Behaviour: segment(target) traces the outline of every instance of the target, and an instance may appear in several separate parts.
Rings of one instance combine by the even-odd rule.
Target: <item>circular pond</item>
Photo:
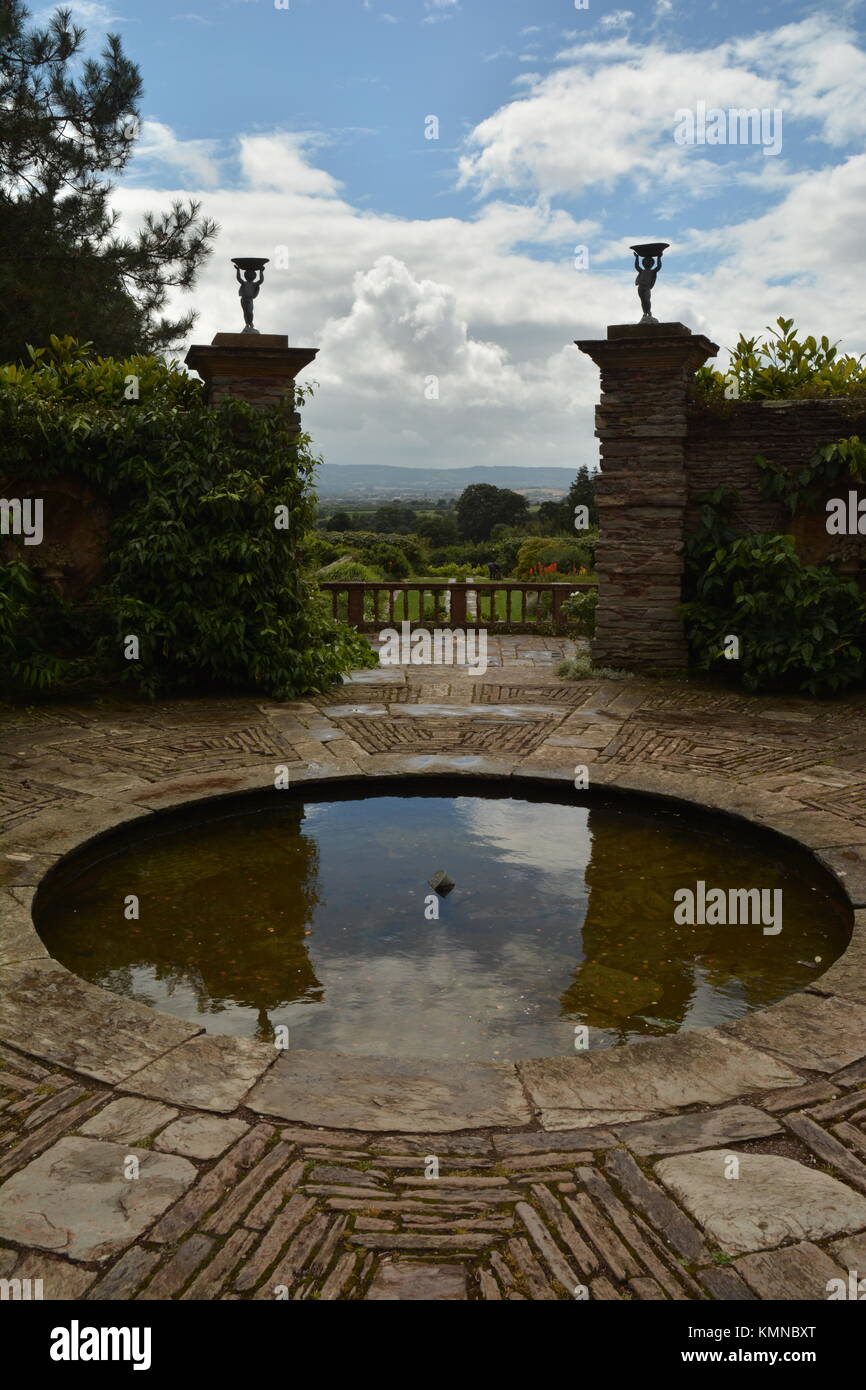
[[[288,1046],[372,1055],[491,1061],[574,1053],[576,1039],[597,1048],[732,1020],[812,982],[841,954],[850,933],[851,908],[809,855],[738,821],[612,795],[600,801],[530,783],[480,784],[442,780],[413,783],[345,784],[211,802],[102,839],[68,859],[44,881],[33,908],[37,927],[50,953],[78,976],[218,1032],[272,1040],[276,1027],[288,1028]],[[446,895],[434,892],[429,882],[441,870],[455,883]]]

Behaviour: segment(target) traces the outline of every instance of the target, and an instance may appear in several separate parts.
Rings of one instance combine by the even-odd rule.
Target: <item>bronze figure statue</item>
[[[239,285],[239,294],[245,322],[244,333],[256,333],[260,332],[254,326],[253,302],[258,295],[264,276],[264,268],[269,258],[238,257],[231,259],[236,268],[236,274]]]
[[[637,273],[635,281],[643,313],[640,323],[658,323],[651,313],[651,293],[661,267],[663,251],[668,249],[669,243],[654,243],[634,246],[630,248],[634,253],[634,265]]]

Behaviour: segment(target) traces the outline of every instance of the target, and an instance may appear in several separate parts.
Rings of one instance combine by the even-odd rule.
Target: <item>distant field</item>
[[[405,501],[415,497],[457,496],[470,484],[484,483],[538,496],[565,495],[574,480],[577,467],[484,465],[472,467],[416,469],[391,465],[341,465],[322,463],[317,468],[315,483],[319,497],[330,502],[335,498],[372,499],[388,501],[397,496]]]

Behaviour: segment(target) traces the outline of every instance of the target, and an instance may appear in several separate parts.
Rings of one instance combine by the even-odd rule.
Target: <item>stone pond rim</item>
[[[841,891],[853,910],[854,931],[846,949],[833,966],[806,988],[734,1022],[586,1054],[505,1063],[399,1060],[307,1051],[278,1053],[270,1046],[239,1037],[206,1034],[201,1028],[86,983],[50,958],[33,926],[30,909],[43,873],[25,886],[0,888],[0,1040],[9,1046],[123,1092],[226,1115],[240,1105],[258,1115],[316,1127],[428,1134],[483,1128],[561,1130],[617,1126],[698,1106],[717,1105],[802,1083],[859,1061],[866,1053],[866,894],[857,885],[851,892],[821,849],[820,834],[810,841],[808,821],[793,834],[789,815],[774,813],[771,798],[711,777],[700,777],[700,799],[687,796],[677,777],[655,768],[627,772],[596,766],[592,786],[603,796],[692,808],[733,818],[761,833],[799,844]],[[387,768],[352,777],[312,765],[294,774],[293,785],[359,784],[424,775],[542,785],[572,783],[569,773],[539,769],[526,770],[485,757],[423,759],[395,755]],[[60,864],[82,848],[154,814],[143,806],[94,797],[92,811],[59,837]],[[209,775],[188,779],[183,793],[155,814],[170,816],[192,810],[197,802],[226,800],[273,789],[266,769],[258,768],[222,794]],[[39,821],[52,822],[50,810],[30,823],[20,848],[40,851]]]

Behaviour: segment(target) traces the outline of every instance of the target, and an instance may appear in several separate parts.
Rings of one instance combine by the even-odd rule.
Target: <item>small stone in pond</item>
[[[455,886],[455,882],[442,870],[438,870],[428,881],[429,885],[440,895],[445,897]]]

